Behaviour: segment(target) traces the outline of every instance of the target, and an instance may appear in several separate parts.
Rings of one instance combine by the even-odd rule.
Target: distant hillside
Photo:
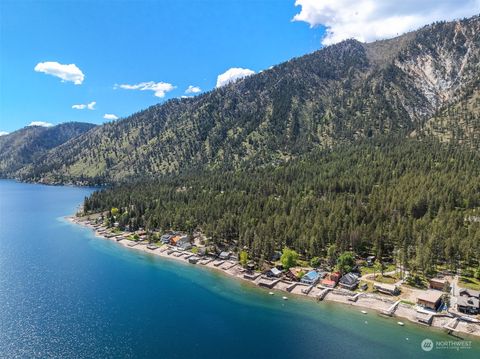
[[[89,123],[84,123],[70,122],[51,127],[31,126],[26,127],[4,136],[0,136],[0,176],[5,177],[14,176],[15,172],[24,166],[38,161],[48,151],[60,145],[85,133],[96,126]]]
[[[100,126],[73,140],[50,151],[37,161],[18,170],[15,174],[27,180],[112,182],[167,173],[174,173],[194,167],[205,168],[237,168],[246,164],[260,165],[288,160],[317,148],[331,148],[338,145],[353,143],[360,139],[394,134],[403,137],[435,137],[443,141],[464,143],[473,148],[480,148],[478,87],[480,76],[480,18],[477,16],[466,20],[434,24],[394,39],[365,44],[352,40],[346,41],[289,61],[237,82],[190,99],[175,99],[134,114],[122,120]]]

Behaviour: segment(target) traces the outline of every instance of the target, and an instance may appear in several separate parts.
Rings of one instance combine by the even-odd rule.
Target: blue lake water
[[[396,325],[396,320],[383,318],[373,313],[362,315],[359,310],[332,303],[317,303],[305,299],[292,297],[287,301],[244,283],[233,280],[211,270],[147,255],[122,247],[116,243],[96,238],[90,230],[67,223],[62,217],[72,213],[92,189],[69,187],[56,187],[0,181],[0,358],[56,357],[69,358],[338,358],[480,358],[480,341],[474,340],[470,349],[422,351],[420,344],[426,337],[435,341],[456,339],[441,332],[427,329],[408,323],[403,327]]]

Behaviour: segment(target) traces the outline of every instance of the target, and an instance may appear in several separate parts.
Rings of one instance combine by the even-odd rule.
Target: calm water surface
[[[407,323],[405,327],[396,326],[396,320],[382,318],[372,313],[364,315],[353,309],[334,304],[312,302],[308,300],[293,298],[286,302],[261,290],[200,267],[167,260],[126,249],[112,242],[95,238],[90,230],[69,224],[62,217],[72,213],[91,189],[68,187],[55,187],[0,181],[0,358],[54,357],[69,358],[295,358],[480,358],[480,341],[473,341],[471,349],[458,351],[435,349],[426,353],[419,347],[423,339],[456,340],[442,332],[429,330]]]

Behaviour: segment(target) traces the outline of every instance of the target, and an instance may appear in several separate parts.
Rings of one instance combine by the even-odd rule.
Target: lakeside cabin
[[[354,290],[358,287],[359,281],[358,276],[353,273],[348,273],[341,277],[341,278],[339,282],[340,287],[350,290]]]
[[[184,250],[187,250],[192,248],[188,235],[175,235],[177,236],[173,236],[170,240],[171,244]]]
[[[327,277],[321,281],[321,285],[325,287],[332,288],[333,288],[337,285],[339,281],[341,276],[339,272],[335,272],[328,275],[327,276]]]
[[[275,267],[273,267],[266,272],[267,277],[273,277],[278,278],[282,275],[282,271]]]
[[[230,259],[230,252],[229,252],[224,251],[219,254],[219,259],[222,260],[226,260]]]
[[[417,305],[421,306],[421,307],[435,311],[437,311],[440,306],[442,303],[442,292],[440,292],[436,290],[427,290],[419,295],[417,299]]]
[[[285,274],[287,278],[291,280],[292,281],[297,282],[299,281],[298,276],[301,270],[301,268],[290,268]]]
[[[476,314],[480,314],[480,291],[477,291],[463,288],[459,290],[459,296],[457,296],[457,310],[463,313],[468,314],[474,315]]]
[[[318,272],[314,270],[311,270],[302,277],[301,282],[305,284],[312,285],[316,285],[318,282],[320,278],[320,276]]]
[[[437,278],[433,278],[429,280],[429,285],[430,289],[438,290],[443,291],[448,283],[445,279]]]
[[[390,295],[395,296],[401,293],[399,287],[393,284],[379,283],[375,283],[373,286],[374,289],[381,293]]]
[[[163,234],[160,238],[160,242],[164,244],[170,244],[171,240],[171,239],[173,236],[174,235],[167,233],[169,234]]]

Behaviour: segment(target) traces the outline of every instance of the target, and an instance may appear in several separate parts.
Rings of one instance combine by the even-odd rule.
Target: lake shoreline
[[[311,289],[307,294],[302,291],[306,286],[298,282],[291,288],[294,283],[280,280],[272,287],[264,287],[263,289],[270,290],[270,294],[282,293],[286,301],[291,297],[296,297],[318,301],[319,294],[323,296],[321,300],[334,303],[338,303],[361,309],[361,313],[371,314],[365,310],[370,310],[385,318],[398,319],[406,319],[410,323],[426,328],[431,328],[452,334],[457,339],[460,334],[462,339],[480,339],[480,323],[467,323],[458,319],[456,325],[453,329],[444,328],[453,320],[454,316],[441,315],[435,316],[429,325],[420,323],[417,318],[418,313],[413,306],[399,302],[392,315],[385,315],[384,312],[388,311],[395,303],[395,298],[372,293],[361,293],[355,301],[349,300],[357,293],[341,289],[334,289],[322,294],[323,288],[317,287]],[[112,241],[124,247],[166,259],[174,260],[181,263],[189,264],[188,258],[196,256],[190,252],[178,250],[168,245],[164,245],[150,250],[145,243],[139,243],[126,239],[116,240],[121,234],[108,237],[98,232],[94,226],[81,220],[74,216],[66,216],[65,219],[70,223],[91,229],[97,238]],[[262,288],[262,276],[259,272],[255,279],[248,279],[244,277],[245,272],[239,263],[233,260],[221,261],[210,257],[199,260],[195,265],[213,270],[228,277],[240,280],[258,288]]]

